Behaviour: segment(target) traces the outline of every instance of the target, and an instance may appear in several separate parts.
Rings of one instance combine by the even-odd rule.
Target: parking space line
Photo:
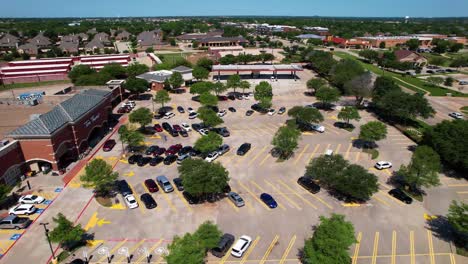
[[[266,130],[268,129],[257,127],[259,128],[255,128],[258,132],[259,130],[260,136],[264,137],[265,136],[270,135],[270,131]]]
[[[150,255],[163,241],[163,239],[161,239],[149,249],[148,252]],[[136,263],[143,262],[143,258],[144,259],[146,258],[145,254],[141,254],[143,255],[135,261]]]
[[[379,232],[375,232],[374,240],[373,253],[372,260],[372,264],[376,264],[378,252],[379,236]]]
[[[333,207],[329,204],[319,197],[309,192],[307,192],[305,193],[311,196],[319,201],[330,209],[333,209]],[[293,180],[290,181],[295,184],[297,183]]]
[[[170,200],[168,194],[163,191],[162,189],[161,192],[163,197],[169,205],[174,212],[177,212],[177,210],[173,204]]]
[[[355,161],[356,162],[358,162],[360,158],[361,151],[357,151],[359,152],[356,152]]]
[[[244,189],[256,200],[268,210],[271,210],[271,208],[270,208],[263,202],[249,189],[239,181],[238,180],[238,184]]]
[[[378,191],[382,193],[386,196],[389,197],[393,200],[397,202],[397,203],[401,205],[405,205],[404,203],[392,196],[385,192],[381,190]]]
[[[339,154],[339,152],[341,147],[341,143],[340,145],[339,143],[334,152],[335,154]]]
[[[326,123],[322,123],[324,126],[337,135],[340,135],[340,132],[338,131],[330,125]]]
[[[239,264],[242,264],[246,262],[247,260],[247,259],[259,241],[260,240],[260,236],[257,236],[255,240],[252,243],[250,247],[247,251],[242,259]]]
[[[250,181],[251,184],[253,185],[263,193],[267,193],[266,190],[265,190],[256,183],[254,181]],[[278,207],[279,207],[284,210],[287,209],[280,203],[278,203]],[[278,193],[280,193],[284,198],[283,193],[282,195],[279,191]],[[274,190],[278,191],[277,189]]]
[[[219,263],[220,264],[224,264],[227,259],[228,259],[231,254],[229,253],[227,253],[232,251],[233,246],[231,246],[229,250],[230,251],[227,251],[227,252],[222,258]]]
[[[455,257],[453,253],[449,253],[451,254],[448,256],[450,256],[450,260],[451,264],[456,264],[456,262]]]
[[[356,264],[357,262],[358,257],[359,253],[360,245],[362,237],[362,232],[359,232],[357,237],[357,241],[355,246],[354,253],[352,259],[352,264]]]
[[[127,239],[126,239],[124,240],[119,243],[114,247],[113,247],[111,251],[110,250],[108,254],[111,258],[113,256],[111,255],[123,245],[127,242]],[[107,255],[105,255],[98,260],[98,263],[104,263],[105,260],[107,263]]]
[[[280,262],[279,263],[279,264],[283,264],[285,262],[288,255],[294,244],[296,239],[296,235],[294,235],[291,239],[288,245],[288,246],[283,254]]]
[[[145,214],[145,210],[143,208],[143,204],[140,199],[138,195],[136,193],[132,185],[130,183],[129,186],[132,191],[134,195],[134,197],[138,203],[138,206],[139,210],[143,213],[141,214]]]
[[[317,144],[313,151],[309,157],[308,162],[312,159],[313,159],[313,158],[317,151],[320,146],[320,144]]]
[[[392,234],[392,251],[391,260],[391,264],[395,264],[396,262],[396,235],[397,237],[396,231],[393,231]]]
[[[468,187],[468,184],[449,184],[446,186],[451,187]]]
[[[174,191],[177,195],[182,201],[187,208],[188,208],[190,212],[193,212],[193,209],[192,208],[187,201],[183,196],[178,190],[174,190]]]
[[[373,198],[377,201],[387,206],[390,206],[387,202],[379,198],[375,195],[371,198]]]
[[[269,181],[265,180],[264,180],[269,186],[270,184],[270,187],[276,191],[283,197],[291,204],[299,210],[302,210],[302,208],[295,202],[290,198],[283,193],[271,183]]]
[[[411,264],[415,264],[415,255],[414,238],[414,231],[411,230],[410,233],[410,254]]]
[[[352,143],[349,143],[349,145],[346,151],[344,158],[347,159],[348,159],[351,147],[352,147]]]
[[[311,144],[307,144],[304,148],[300,153],[296,159],[295,158],[294,164],[298,164],[297,163],[308,148],[310,145]]]
[[[430,258],[430,262],[431,264],[435,264],[434,250],[433,245],[432,232],[429,230],[427,230],[427,235],[429,251]]]
[[[279,237],[280,236],[276,235],[273,240],[270,244],[263,256],[260,262],[258,263],[260,264],[264,264],[266,261],[269,255],[273,249],[273,248],[276,244],[279,238]]]
[[[251,129],[252,128],[247,128],[246,130],[256,135],[256,136],[260,136],[261,138],[262,134],[259,132],[258,132],[257,128]]]
[[[267,154],[259,164],[261,167],[269,157],[271,157],[270,153],[268,152]]]
[[[145,239],[143,239],[140,241],[129,250],[128,251],[128,255],[131,256],[139,247],[140,246],[145,242]],[[125,256],[122,256],[121,258],[117,260],[117,264],[119,262],[124,262],[122,261],[126,260],[127,256],[123,255]]]
[[[256,155],[249,161],[248,165],[251,165],[265,150],[268,146],[264,146],[257,155]]]
[[[303,197],[293,189],[281,180],[279,179],[277,179],[278,182],[293,193],[294,194],[300,199],[311,206],[312,207],[316,209],[319,209],[316,206],[309,201]]]
[[[324,155],[329,148],[330,148],[331,144],[327,144],[327,146],[324,151],[323,153]]]
[[[246,156],[249,156],[256,148],[256,146],[255,146],[253,147],[252,147],[250,151],[248,151],[245,155],[241,157],[237,160],[236,164],[238,164],[242,161],[248,157]]]

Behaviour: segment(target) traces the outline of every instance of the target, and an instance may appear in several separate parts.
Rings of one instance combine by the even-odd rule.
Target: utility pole
[[[53,249],[52,246],[49,236],[49,231],[46,226],[50,223],[40,223],[44,228],[45,234],[50,248],[53,259],[53,263],[55,263],[56,259],[56,257]]]

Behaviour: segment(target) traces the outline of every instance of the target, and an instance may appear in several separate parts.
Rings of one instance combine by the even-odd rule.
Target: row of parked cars
[[[136,106],[136,103],[133,101],[127,101],[129,102],[122,103],[120,107],[118,108],[117,113],[122,113],[122,114],[126,113],[130,113]]]

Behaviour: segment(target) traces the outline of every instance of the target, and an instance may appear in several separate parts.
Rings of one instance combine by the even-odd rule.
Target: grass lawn
[[[400,85],[416,92],[427,92],[434,96],[446,96],[447,93],[452,93],[452,96],[468,97],[468,95],[455,91],[444,88],[437,86],[430,85],[420,79],[413,77],[382,70],[377,66],[363,62],[356,57],[347,53],[337,51],[333,53],[339,57],[345,59],[352,59],[357,61],[366,69],[378,75],[383,75],[390,76]]]
[[[165,54],[155,54],[160,57],[163,62],[173,63],[174,62],[180,59],[184,59],[192,53],[167,53]]]
[[[18,83],[1,85],[0,87],[0,91],[11,90],[9,89],[26,88],[41,86],[44,86],[58,84],[70,84],[72,83],[68,80],[57,80],[55,81],[49,81],[30,83]]]
[[[465,107],[461,107],[460,109],[463,113],[468,114],[468,106],[463,106]]]

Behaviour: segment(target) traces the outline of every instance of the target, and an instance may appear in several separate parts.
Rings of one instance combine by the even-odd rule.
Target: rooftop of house
[[[143,46],[149,46],[156,45],[161,43],[162,35],[162,31],[158,29],[154,30],[141,32],[137,37],[138,43]]]
[[[42,32],[41,31],[38,35],[33,38],[28,40],[29,43],[34,44],[40,46],[46,46],[51,45],[51,43],[50,39],[44,36]]]

